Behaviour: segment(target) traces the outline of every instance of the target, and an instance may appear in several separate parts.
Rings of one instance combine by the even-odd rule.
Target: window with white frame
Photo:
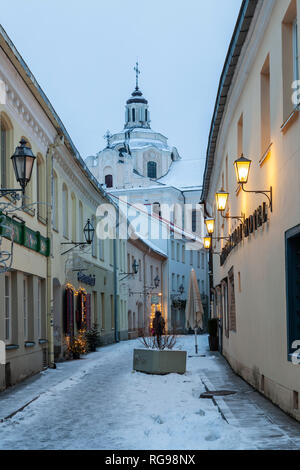
[[[37,308],[37,330],[38,338],[41,339],[42,337],[42,282],[39,278],[38,283],[38,289]]]
[[[299,56],[298,37],[298,28],[297,17],[293,22],[293,76],[294,80],[299,80]]]
[[[28,277],[26,276],[24,276],[23,281],[23,305],[24,325],[24,341],[27,341],[28,339]]]
[[[52,203],[52,218],[53,228],[56,230],[58,230],[58,180],[57,176],[55,172],[53,172],[53,178],[52,185],[53,183],[52,198],[53,196]]]
[[[173,241],[171,241],[171,259],[174,260],[175,260],[175,242]]]
[[[63,183],[62,194],[62,206],[63,226],[63,234],[67,239],[68,237],[68,220],[69,216],[68,211],[68,190],[66,185],[64,184]]]
[[[95,235],[92,242],[92,255],[93,257],[97,257],[97,246],[96,242],[97,238]],[[96,224],[96,220],[95,216],[92,216],[91,221],[93,227],[95,228]]]
[[[9,344],[10,342],[11,344],[12,336],[12,321],[11,314],[12,310],[11,305],[11,276],[8,272],[6,275],[5,273],[5,285],[4,300],[5,302],[4,306],[5,310],[5,342]]]

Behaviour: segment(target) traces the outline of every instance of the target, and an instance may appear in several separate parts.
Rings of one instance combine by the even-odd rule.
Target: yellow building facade
[[[0,202],[0,251],[12,252],[12,235],[14,239],[12,260],[0,274],[0,341],[5,344],[5,362],[0,364],[0,391],[40,371],[65,357],[66,339],[77,332],[84,314],[89,327],[97,324],[103,344],[128,338],[127,294],[120,286],[120,273],[125,271],[126,259],[126,240],[99,240],[96,235],[92,244],[79,247],[72,243],[85,241],[83,231],[88,219],[97,230],[97,207],[111,202],[84,163],[65,128],[29,69],[4,30],[0,28],[0,178],[1,188],[19,188],[14,175],[11,158],[22,137],[36,158],[31,179],[24,197],[15,204],[8,198],[2,196]],[[0,257],[0,265],[3,259],[3,253]]]
[[[299,90],[299,37],[300,0],[254,1],[243,1],[240,13],[222,74],[210,133],[202,197],[206,210],[206,216],[215,218],[215,231],[212,246],[211,264],[213,271],[211,286],[213,313],[220,319],[221,333],[220,343],[223,353],[235,371],[288,413],[299,419],[300,370],[297,350],[300,344],[300,270],[300,206],[299,202],[300,150],[299,136],[300,128],[299,109],[294,90]],[[242,186],[237,181],[234,162],[242,156],[252,162],[247,183]],[[222,214],[218,209],[215,194],[221,190],[229,195],[226,209]]]

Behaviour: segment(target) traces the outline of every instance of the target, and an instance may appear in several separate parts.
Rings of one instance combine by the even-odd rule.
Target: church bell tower
[[[150,115],[148,107],[148,101],[144,98],[142,93],[139,88],[139,77],[140,71],[138,61],[134,68],[136,75],[136,86],[130,98],[126,103],[125,124],[124,129],[128,129],[141,128],[150,129]]]

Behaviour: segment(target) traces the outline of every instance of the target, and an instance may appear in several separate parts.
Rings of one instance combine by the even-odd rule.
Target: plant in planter
[[[100,335],[97,324],[94,324],[92,328],[86,332],[86,336],[85,334],[87,340],[88,350],[91,352],[95,352],[97,347],[101,346],[100,345]]]
[[[218,351],[219,347],[218,328],[218,320],[217,318],[213,318],[208,320],[208,326],[209,342],[209,346],[211,351]]]
[[[186,370],[186,365],[187,355],[186,351],[178,350],[174,349],[176,343],[177,337],[175,334],[163,334],[165,331],[160,331],[156,324],[151,337],[147,331],[144,332],[139,339],[144,348],[142,349],[134,349],[133,365],[133,369],[140,372],[157,375],[165,375],[171,373],[185,374]]]
[[[68,347],[68,352],[72,354],[73,359],[80,359],[81,354],[86,354],[88,350],[87,343],[86,335],[86,331],[84,330],[79,330],[77,335],[72,337],[69,342]]]

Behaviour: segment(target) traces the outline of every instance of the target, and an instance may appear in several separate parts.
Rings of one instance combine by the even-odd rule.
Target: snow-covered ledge
[[[164,375],[173,373],[184,374],[186,370],[187,352],[178,350],[164,350],[142,349],[135,349],[133,357],[133,369],[136,371],[156,375]]]

